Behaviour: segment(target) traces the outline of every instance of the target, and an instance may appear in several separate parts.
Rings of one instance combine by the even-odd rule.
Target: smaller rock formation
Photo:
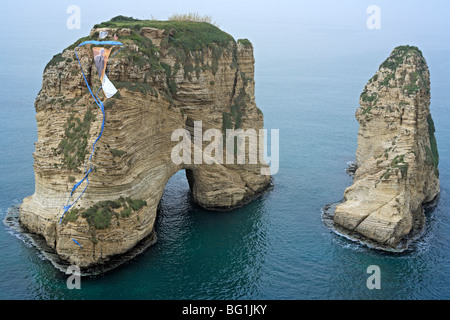
[[[345,190],[343,203],[336,206],[333,219],[335,229],[349,236],[388,250],[401,250],[407,247],[407,240],[423,227],[425,218],[423,205],[435,199],[440,192],[438,163],[439,159],[434,131],[434,125],[430,112],[430,88],[429,71],[425,60],[420,50],[412,46],[401,46],[394,49],[392,53],[366,85],[360,97],[360,107],[356,112],[356,118],[360,125],[356,158],[357,169],[355,173],[353,185]]]

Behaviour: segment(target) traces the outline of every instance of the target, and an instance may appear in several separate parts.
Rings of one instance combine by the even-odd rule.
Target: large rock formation
[[[34,155],[35,193],[24,200],[20,208],[20,221],[28,230],[42,235],[59,256],[71,263],[86,267],[105,262],[112,256],[126,252],[143,239],[153,236],[157,208],[168,180],[180,170],[185,168],[194,199],[199,205],[209,209],[227,210],[244,204],[265,190],[270,185],[270,176],[260,174],[268,166],[260,159],[257,164],[198,164],[174,163],[170,154],[179,141],[170,141],[173,130],[184,129],[193,134],[196,121],[202,121],[203,131],[213,128],[223,132],[227,129],[263,129],[263,114],[255,105],[253,47],[247,39],[235,41],[230,35],[207,23],[160,21],[139,21],[120,17],[94,27],[90,35],[78,41],[51,60],[44,71],[42,88],[35,102],[38,138]],[[89,187],[74,207],[66,214],[60,225],[59,221],[73,185],[84,176],[84,164],[89,158],[93,143],[100,131],[102,114],[88,92],[73,49],[84,40],[98,40],[98,31],[108,31],[108,41],[115,33],[126,47],[109,62],[109,78],[119,90],[113,98],[105,100],[106,123],[103,135],[97,144],[92,163],[95,169],[89,176]],[[82,67],[91,86],[97,91],[99,82],[90,45],[77,48]],[[84,183],[70,200],[74,201],[84,187]]]
[[[386,249],[400,249],[407,245],[405,240],[413,233],[421,228],[424,222],[424,203],[431,202],[439,193],[438,155],[433,122],[430,112],[430,84],[428,67],[420,49],[410,46],[402,46],[396,48],[366,85],[360,99],[360,107],[355,114],[360,125],[356,158],[357,169],[355,173],[353,185],[345,190],[344,201],[336,207],[334,214],[334,226],[343,232],[352,236],[361,237],[365,241]]]

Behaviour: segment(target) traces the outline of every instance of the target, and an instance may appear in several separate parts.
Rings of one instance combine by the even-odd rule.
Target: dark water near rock
[[[82,278],[80,290],[69,290],[66,286],[67,276],[58,270],[20,234],[6,225],[0,224],[0,299],[450,299],[450,194],[450,130],[448,125],[450,93],[450,40],[448,31],[421,24],[423,34],[405,28],[400,32],[389,32],[388,26],[375,35],[363,29],[324,29],[312,27],[303,29],[293,21],[285,35],[278,32],[279,28],[265,29],[264,35],[244,26],[249,38],[254,37],[256,64],[256,99],[265,116],[265,128],[280,130],[280,170],[274,177],[274,189],[244,207],[227,213],[205,211],[191,204],[188,185],[183,171],[174,176],[166,188],[156,226],[158,242],[123,265],[102,275]],[[428,215],[425,233],[404,253],[388,253],[374,250],[336,235],[323,224],[321,214],[324,205],[341,199],[345,188],[352,183],[346,171],[349,162],[354,161],[358,128],[354,116],[361,90],[394,47],[405,42],[420,46],[430,67],[432,87],[432,110],[440,156],[441,196],[436,209]],[[55,54],[78,38],[67,31],[55,36],[51,31],[58,22],[50,19],[42,23],[40,32],[33,32],[33,23],[22,20],[6,9],[2,22],[17,29],[0,28],[0,35],[8,46],[0,51],[0,151],[0,219],[4,219],[9,209],[34,192],[33,153],[37,136],[33,102],[40,88],[42,71],[47,61]],[[375,264],[381,269],[381,290],[369,290],[366,285],[367,267]],[[274,38],[285,45],[284,51],[273,47]],[[80,35],[87,34],[97,18]]]

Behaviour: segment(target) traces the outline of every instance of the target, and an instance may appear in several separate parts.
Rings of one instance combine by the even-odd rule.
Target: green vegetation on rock
[[[63,154],[63,166],[64,166],[70,169],[75,169],[85,161],[86,151],[90,127],[96,116],[92,113],[89,107],[82,121],[77,117],[72,114],[68,117],[65,129],[65,136],[59,144],[57,154]]]
[[[219,61],[226,49],[232,55],[234,64],[237,68],[235,46],[233,51],[234,38],[211,23],[210,17],[201,17],[195,14],[188,15],[174,15],[172,19],[167,21],[149,20],[140,20],[131,17],[119,16],[113,18],[109,21],[95,25],[94,28],[126,28],[130,30],[130,35],[121,35],[119,41],[128,46],[132,44],[137,46],[137,50],[122,50],[116,57],[121,59],[126,58],[135,66],[146,68],[144,81],[131,83],[114,81],[117,88],[125,88],[132,91],[138,91],[144,94],[152,94],[158,97],[158,91],[148,84],[147,78],[165,74],[166,80],[166,90],[162,93],[172,104],[174,96],[178,89],[175,77],[179,70],[183,68],[185,78],[191,79],[195,75],[199,78],[200,72],[210,70],[215,74],[219,67]],[[150,38],[144,37],[141,31],[143,27],[148,27],[163,30],[165,37],[161,41],[160,47],[155,46]],[[171,66],[160,62],[160,57],[163,51],[177,59],[175,65]],[[83,37],[70,46],[65,50],[73,50],[82,42],[90,40],[98,40],[98,31],[91,36]],[[54,65],[65,59],[59,53],[50,62],[48,66]],[[247,39],[243,39],[239,42],[246,46],[252,45]],[[115,104],[114,101],[107,103],[107,108],[113,108]],[[207,55],[212,57],[211,62],[206,62],[205,58]]]
[[[251,42],[247,39],[238,39],[237,42],[238,43],[243,45],[244,47],[249,48],[253,48],[253,46]]]
[[[143,94],[151,94],[155,96],[158,96],[157,90],[150,85],[146,83],[140,82],[117,81],[116,82],[115,80],[114,84],[117,89],[125,88],[126,89],[133,92],[140,92]]]
[[[374,107],[370,106],[364,109],[363,110],[362,114],[364,115],[371,114],[371,112],[373,108]]]
[[[131,213],[139,210],[143,207],[147,205],[146,201],[120,197],[118,200],[112,201],[105,201],[99,202],[87,209],[77,209],[75,208],[66,213],[63,219],[63,223],[74,222],[78,219],[79,215],[86,220],[91,227],[95,229],[105,229],[109,227],[113,216],[118,217],[125,218],[129,217]]]
[[[168,18],[168,20],[173,21],[180,21],[201,22],[206,22],[214,25],[218,27],[217,23],[212,21],[212,17],[208,15],[204,15],[202,16],[197,13],[195,13],[189,12],[191,13],[181,14],[174,14]]]
[[[429,114],[427,118],[429,135],[430,147],[426,146],[426,163],[434,166],[435,173],[438,178],[439,178],[439,171],[438,167],[439,163],[439,156],[435,134],[435,126],[431,114]]]
[[[114,158],[115,157],[119,157],[126,153],[126,151],[115,149],[110,149],[110,151]]]
[[[372,96],[368,95],[366,91],[364,91],[361,95],[361,100],[365,102],[372,102],[378,97],[376,96]]]
[[[67,224],[69,222],[75,222],[78,218],[79,210],[75,208],[71,210],[65,214],[62,222],[64,223],[62,224]]]
[[[391,73],[387,76],[385,78],[381,83],[382,86],[389,86],[389,84],[390,80],[394,79],[395,73],[393,73],[395,72]]]
[[[49,61],[44,70],[44,73],[46,69],[52,66],[54,66],[60,62],[65,61],[65,59],[66,58],[62,57],[62,53],[60,53],[55,55],[54,55],[52,59]]]
[[[386,168],[386,170],[382,176],[381,175],[381,180],[385,179],[389,179],[389,177],[393,174],[398,174],[398,172],[401,172],[402,178],[406,176],[408,172],[409,166],[409,164],[404,161],[405,157],[405,154],[401,154],[403,155],[398,155],[391,161],[390,166]],[[385,150],[384,156],[387,160],[389,156],[388,152],[393,149],[391,148]],[[381,159],[377,161],[377,165],[383,163],[383,159]],[[380,157],[382,156],[381,154]]]
[[[227,129],[237,129],[241,128],[242,116],[243,111],[246,106],[245,100],[247,95],[246,95],[245,91],[242,87],[238,96],[234,100],[234,104],[230,108],[230,112],[223,112],[222,117],[222,131],[225,133]]]
[[[389,178],[391,174],[391,168],[387,168],[387,171],[386,169],[385,173],[379,178],[383,180],[383,179],[387,179],[385,180],[389,179]]]
[[[94,28],[129,28],[132,32],[130,36],[121,36],[120,41],[126,42],[130,40],[136,44],[141,52],[144,46],[148,52],[142,52],[148,57],[155,60],[152,64],[152,68],[158,70],[165,69],[159,63],[159,59],[155,53],[160,51],[152,44],[150,40],[140,34],[141,28],[146,27],[154,28],[162,30],[167,37],[161,41],[161,48],[168,49],[170,54],[176,58],[179,65],[173,72],[168,72],[167,67],[165,70],[168,81],[169,94],[172,95],[176,92],[176,88],[173,78],[181,65],[184,69],[186,79],[190,78],[193,71],[198,75],[201,70],[213,69],[214,75],[218,68],[218,62],[224,51],[224,49],[229,47],[230,43],[235,43],[234,38],[211,23],[180,20],[159,21],[155,20],[140,20],[127,17],[119,16],[108,21],[94,26]],[[145,58],[138,53],[127,53],[133,57],[133,63],[142,64],[146,63]],[[211,65],[205,64],[203,60],[207,49],[212,52],[213,61]]]
[[[400,64],[404,63],[406,58],[415,53],[423,63],[418,64],[416,67],[418,71],[407,74],[405,69],[400,75],[402,76],[397,81],[397,85],[403,88],[406,94],[410,95],[420,90],[423,90],[429,94],[429,88],[424,74],[426,63],[421,51],[417,47],[408,45],[396,47],[388,58],[380,65],[380,69],[384,68],[389,70],[389,72],[381,83],[382,86],[389,86],[390,81],[395,78],[396,71]],[[410,77],[407,86],[406,83],[406,77]]]
[[[205,48],[212,47],[214,44],[222,46],[227,46],[231,40],[234,42],[234,38],[217,27],[210,23],[206,22],[181,21],[171,20],[167,21],[149,20],[140,20],[128,17],[118,16],[108,21],[95,25],[94,28],[126,28],[139,29],[143,27],[148,27],[165,30],[165,34],[169,35],[168,45],[185,49],[187,51],[200,51]]]
[[[392,70],[395,71],[399,65],[403,62],[408,53],[412,53],[413,52],[419,54],[419,56],[423,58],[422,52],[416,47],[414,46],[404,45],[406,46],[399,46],[395,48],[391,54],[380,66],[380,68],[387,68]]]
[[[166,82],[170,95],[173,97],[176,93],[178,89],[177,87],[177,83],[174,81],[172,76],[176,74],[176,72],[172,73],[172,68],[170,65],[163,63],[161,64],[165,71],[166,75]]]
[[[418,73],[417,72],[413,72],[410,76],[410,84],[405,86],[405,89],[409,95],[419,90],[421,88],[416,84],[419,77]],[[424,84],[425,82],[423,81],[422,83]]]
[[[398,170],[402,173],[402,177],[405,177],[408,171],[409,166],[408,163],[406,163],[404,162],[405,154],[401,155],[399,155],[394,158],[391,163],[391,167]]]

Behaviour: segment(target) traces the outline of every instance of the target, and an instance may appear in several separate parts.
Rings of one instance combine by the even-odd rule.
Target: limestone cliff
[[[360,99],[360,107],[356,112],[356,118],[360,125],[356,158],[357,169],[355,173],[353,185],[345,190],[344,201],[336,207],[334,215],[334,225],[342,231],[352,236],[361,237],[366,241],[386,249],[397,249],[405,247],[407,238],[422,227],[424,222],[424,203],[431,202],[439,193],[438,155],[433,122],[430,112],[430,88],[429,71],[425,60],[418,48],[410,46],[401,46],[394,49],[392,53],[366,85]]]
[[[265,190],[270,183],[270,177],[259,172],[268,166],[262,161],[255,164],[175,164],[171,159],[171,152],[178,141],[171,141],[171,133],[177,129],[187,129],[192,135],[194,121],[202,121],[203,131],[212,128],[222,130],[236,128],[259,130],[263,128],[263,115],[255,104],[253,47],[247,39],[236,41],[229,35],[208,23],[162,21],[143,21],[119,18],[94,26],[90,34],[54,57],[45,68],[42,87],[35,102],[38,137],[34,154],[35,193],[24,200],[20,208],[20,221],[28,230],[42,235],[61,258],[83,267],[105,262],[112,256],[126,252],[143,239],[153,236],[157,208],[168,180],[179,170],[185,169],[195,202],[207,209],[227,210],[244,204]],[[110,60],[108,76],[119,92],[109,100],[100,95],[105,104],[106,123],[103,135],[97,145],[93,159],[94,170],[89,177],[89,187],[71,211],[66,214],[62,224],[58,222],[73,185],[83,177],[84,165],[88,158],[94,141],[100,132],[102,114],[88,92],[73,49],[84,40],[98,40],[99,31],[108,31],[107,41],[116,34],[125,47],[117,56]],[[95,93],[100,85],[94,63],[91,46],[82,46],[77,51],[85,74]],[[76,239],[81,246],[76,245],[72,239]]]

